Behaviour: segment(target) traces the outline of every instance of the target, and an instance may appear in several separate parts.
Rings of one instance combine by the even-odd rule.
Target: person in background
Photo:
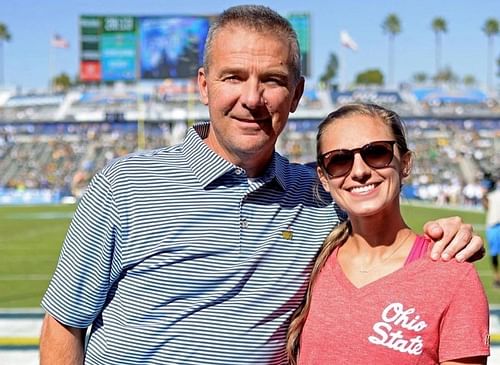
[[[206,42],[203,67],[197,73],[201,101],[208,106],[211,122],[201,123],[189,129],[183,143],[152,151],[139,152],[113,161],[95,176],[80,202],[66,237],[57,267],[41,305],[46,311],[40,343],[41,364],[184,364],[284,364],[288,361],[285,350],[286,334],[291,315],[300,303],[306,287],[312,261],[322,241],[344,215],[324,191],[324,201],[318,201],[313,193],[316,172],[305,166],[291,163],[275,151],[276,140],[285,127],[289,114],[296,110],[304,88],[297,37],[288,21],[266,6],[234,6],[222,13],[211,26]],[[424,229],[436,241],[434,255],[463,260],[482,248],[482,241],[458,217],[430,222]],[[90,334],[85,348],[85,333],[89,326]]]
[[[400,209],[400,193],[404,179],[409,176],[412,163],[412,153],[408,148],[402,122],[395,112],[373,104],[350,104],[330,113],[320,125],[317,137],[317,170],[322,186],[348,214],[348,219],[332,230],[319,253],[314,266],[305,300],[291,322],[288,339],[288,351],[292,364],[369,364],[373,365],[426,364],[485,364],[489,351],[489,313],[487,299],[477,272],[472,263],[434,262],[428,256],[430,241],[424,236],[416,234],[405,222]]]
[[[499,269],[498,256],[500,253],[500,191],[499,180],[497,179],[490,187],[489,191],[484,194],[483,201],[483,205],[486,211],[486,228],[485,233],[488,246],[488,254],[490,257],[494,276],[493,285],[494,288],[500,288],[500,274]]]

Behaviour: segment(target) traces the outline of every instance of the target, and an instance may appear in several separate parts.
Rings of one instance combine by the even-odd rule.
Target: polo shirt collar
[[[182,153],[194,174],[204,188],[217,179],[228,173],[231,173],[240,167],[225,160],[210,149],[202,140],[207,137],[210,126],[210,122],[201,122],[188,129],[183,145]],[[274,181],[280,189],[286,190],[286,177],[289,170],[289,165],[288,160],[280,155],[276,152],[274,152],[273,158],[263,177],[266,182],[272,184]]]

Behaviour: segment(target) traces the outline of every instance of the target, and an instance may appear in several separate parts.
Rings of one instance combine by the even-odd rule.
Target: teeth
[[[366,186],[355,187],[351,189],[351,192],[358,193],[365,193],[374,189],[375,187],[374,183]]]

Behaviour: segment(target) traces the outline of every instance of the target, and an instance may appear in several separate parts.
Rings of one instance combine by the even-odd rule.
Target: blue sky
[[[312,74],[309,82],[315,82],[324,70],[329,53],[335,52],[342,62],[341,81],[351,81],[356,74],[370,68],[380,68],[387,76],[388,58],[388,37],[382,32],[381,24],[389,13],[398,14],[402,24],[402,33],[395,39],[395,82],[409,81],[416,72],[435,73],[434,33],[431,28],[431,20],[438,16],[444,17],[448,24],[448,31],[443,37],[442,64],[448,66],[459,76],[472,75],[481,83],[485,83],[487,72],[487,39],[481,29],[487,18],[494,17],[500,21],[500,0],[289,0],[259,1],[285,15],[291,12],[310,12],[312,25]],[[249,1],[203,0],[77,0],[11,0],[2,2],[0,9],[0,22],[7,24],[13,40],[4,44],[4,86],[19,86],[25,89],[42,88],[48,85],[49,76],[65,71],[73,77],[78,71],[79,49],[79,37],[78,20],[81,14],[110,15],[158,15],[211,14],[218,13],[229,6],[245,3]],[[340,46],[338,33],[346,29],[359,46],[357,53]],[[51,49],[49,42],[54,33],[59,33],[72,44],[69,49]],[[496,37],[495,59],[500,54],[500,37]]]

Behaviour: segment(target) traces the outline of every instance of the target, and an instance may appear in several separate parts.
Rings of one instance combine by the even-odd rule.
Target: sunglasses
[[[387,167],[392,161],[394,154],[394,145],[397,141],[374,141],[376,142],[369,143],[359,148],[349,150],[347,149],[338,149],[327,152],[319,156],[318,161],[320,167],[325,171],[329,178],[334,178],[344,176],[350,172],[354,163],[354,157],[356,153],[359,153],[364,162],[370,167],[376,169]]]

